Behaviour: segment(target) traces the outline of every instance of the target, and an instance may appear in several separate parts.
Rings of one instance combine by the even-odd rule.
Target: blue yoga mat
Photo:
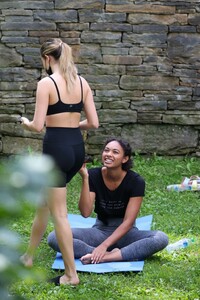
[[[124,272],[133,271],[138,272],[143,270],[144,265],[144,261],[122,262],[111,262],[96,264],[89,264],[83,265],[79,259],[75,259],[76,270],[78,271],[85,272],[101,273],[114,272]],[[83,218],[82,216],[73,214],[68,214],[68,217],[70,224],[71,227],[82,228],[87,228],[92,226],[95,222],[95,218]],[[148,215],[148,216],[141,217],[136,219],[136,226],[141,230],[150,230],[151,228],[152,219],[152,215]],[[61,253],[57,251],[56,257],[53,263],[52,268],[52,269],[59,270],[64,270],[64,265]]]

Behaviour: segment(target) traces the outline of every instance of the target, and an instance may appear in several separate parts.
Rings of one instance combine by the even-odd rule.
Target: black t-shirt
[[[89,170],[89,186],[91,192],[95,192],[96,196],[95,201],[95,207],[94,211],[96,212],[99,219],[106,223],[106,218],[123,218],[125,214],[126,208],[128,204],[130,197],[143,197],[145,193],[145,181],[140,175],[135,172],[131,170],[128,171],[121,183],[116,189],[112,191],[108,189],[104,183],[101,170],[103,168],[99,167],[100,168],[93,168]]]

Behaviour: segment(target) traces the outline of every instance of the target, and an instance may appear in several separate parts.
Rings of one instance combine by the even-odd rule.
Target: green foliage
[[[0,206],[0,291],[1,299],[22,299],[22,295],[20,296],[15,295],[11,297],[8,292],[8,285],[17,280],[27,280],[31,278],[43,278],[43,273],[36,270],[34,272],[23,267],[19,260],[21,249],[21,240],[20,235],[23,236],[27,227],[23,226],[23,230],[15,230],[19,225],[13,221],[23,215],[25,211],[31,211],[36,205],[40,203],[43,197],[43,191],[46,186],[56,180],[57,180],[57,172],[54,167],[52,160],[44,156],[36,155],[32,156],[28,156],[3,160],[0,165],[0,187],[1,191]],[[10,227],[14,227],[12,231]],[[25,233],[30,234],[30,231]],[[21,226],[18,227],[22,229]]]
[[[144,215],[153,214],[153,221],[152,228],[162,230],[168,234],[171,243],[185,237],[191,237],[195,239],[195,243],[184,249],[175,252],[169,253],[165,250],[146,260],[143,272],[136,273],[134,272],[106,274],[100,274],[78,273],[81,281],[79,286],[75,287],[65,286],[56,287],[43,281],[39,282],[23,280],[17,282],[10,287],[10,294],[18,294],[28,299],[47,300],[93,300],[97,299],[102,300],[110,300],[131,299],[141,300],[145,299],[150,300],[178,300],[196,300],[200,299],[199,249],[200,244],[199,240],[200,236],[200,218],[199,203],[200,192],[170,192],[166,190],[167,185],[180,183],[185,176],[200,175],[200,160],[197,158],[169,158],[156,156],[150,157],[143,157],[137,154],[134,156],[134,170],[139,173],[145,178],[146,184],[146,193],[141,210],[140,216]],[[53,228],[52,223],[49,223],[47,232],[37,252],[35,260],[35,268],[39,270],[45,270],[49,278],[56,276],[56,272],[50,268],[55,258],[55,252],[49,248],[46,242],[46,236]],[[78,173],[70,183],[68,187],[68,195],[67,199],[68,209],[69,213],[78,213],[78,201],[80,190],[81,179]],[[29,237],[33,215],[33,211],[27,210],[23,217],[15,219],[11,227],[23,237],[25,244]],[[101,165],[96,160],[94,165]]]

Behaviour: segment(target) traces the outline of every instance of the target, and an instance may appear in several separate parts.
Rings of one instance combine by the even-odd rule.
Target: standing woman
[[[65,268],[65,273],[54,280],[55,284],[70,284],[75,285],[79,283],[79,279],[76,270],[74,261],[73,242],[71,230],[67,217],[66,196],[66,185],[80,169],[84,161],[85,154],[83,137],[80,130],[86,130],[92,128],[98,128],[99,124],[96,110],[91,89],[85,79],[77,75],[77,70],[73,61],[71,48],[60,39],[56,38],[45,41],[41,47],[41,52],[42,64],[49,76],[40,80],[37,86],[35,111],[33,120],[31,121],[24,117],[21,118],[21,122],[26,130],[41,132],[46,124],[46,131],[43,143],[43,154],[49,155],[53,158],[60,170],[62,175],[62,181],[59,186],[51,187],[48,194],[48,200],[37,211],[33,224],[29,245],[26,252],[21,259],[25,266],[32,266],[34,253],[40,242],[45,232],[48,220],[49,211],[53,219],[57,240],[63,257]],[[81,112],[84,108],[86,119],[80,122]]]

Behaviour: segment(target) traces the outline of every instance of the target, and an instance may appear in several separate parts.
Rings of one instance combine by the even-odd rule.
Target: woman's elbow
[[[32,126],[33,130],[38,133],[41,133],[42,132],[44,128],[44,124],[40,123],[42,124],[38,124],[34,122],[33,121]]]
[[[83,208],[79,207],[79,210],[81,214],[84,218],[87,218],[91,215],[92,211],[93,210],[91,210],[86,207]]]
[[[86,218],[90,217],[90,213],[88,212],[81,212],[81,216],[85,218]]]
[[[99,127],[99,121],[97,120],[91,123],[91,128],[96,129]]]
[[[98,129],[99,125],[100,124],[94,124],[92,128],[94,129]]]
[[[35,130],[35,132],[40,133],[42,132],[44,127],[43,126],[41,127],[42,126],[38,126],[34,128]]]

